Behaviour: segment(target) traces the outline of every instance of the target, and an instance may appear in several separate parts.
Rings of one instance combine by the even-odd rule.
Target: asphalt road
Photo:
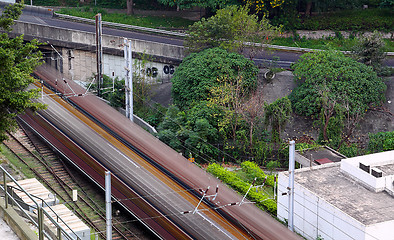
[[[24,13],[19,20],[23,22],[33,23],[46,25],[63,28],[78,30],[80,31],[95,32],[95,26],[87,24],[63,20],[49,17],[50,16],[33,16],[28,13]],[[155,42],[169,44],[179,46],[183,46],[183,40],[175,37],[162,36],[138,32],[115,29],[103,27],[103,34],[125,37],[131,39],[136,39]],[[254,59],[256,63],[263,66],[269,64],[270,60],[274,57],[278,57],[277,65],[284,68],[289,68],[292,63],[296,62],[303,53],[299,52],[285,51],[273,51],[269,52],[258,53]],[[394,57],[390,57],[385,60],[384,64],[391,67],[394,67]]]

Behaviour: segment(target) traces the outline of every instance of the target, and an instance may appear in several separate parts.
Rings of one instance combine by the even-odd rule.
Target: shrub
[[[248,161],[246,161],[241,163],[241,167],[243,171],[247,174],[248,179],[253,180],[255,177],[256,179],[256,185],[261,185],[266,177],[267,177],[267,179],[265,183],[266,184],[270,186],[274,186],[275,184],[273,175],[268,175],[264,173],[264,172],[256,163]]]
[[[241,55],[236,53],[230,53],[223,49],[219,48],[211,48],[198,53],[194,53],[184,58],[171,80],[173,84],[172,89],[174,104],[183,109],[190,107],[195,103],[203,100],[207,100],[213,87],[218,87],[221,83],[218,79],[226,78],[226,82],[235,82],[238,76],[243,76],[243,85],[246,91],[246,92],[255,88],[257,83],[257,77],[258,69],[253,62]]]
[[[250,186],[250,184],[240,179],[236,174],[225,169],[219,165],[215,163],[208,165],[207,171],[209,172],[234,189],[242,194],[246,193]],[[251,201],[255,201],[258,206],[263,208],[267,210],[272,214],[276,214],[277,206],[275,200],[271,199],[266,195],[262,192],[249,191],[247,198],[251,200]]]
[[[374,134],[369,134],[369,141],[367,149],[369,153],[373,153],[387,151],[394,150],[394,131],[390,132],[381,132]]]
[[[375,30],[372,35],[368,36],[363,36],[354,47],[352,54],[353,54],[356,60],[360,61],[368,66],[372,66],[376,72],[381,69],[381,63],[386,56],[385,49],[385,43],[382,39],[382,35]]]

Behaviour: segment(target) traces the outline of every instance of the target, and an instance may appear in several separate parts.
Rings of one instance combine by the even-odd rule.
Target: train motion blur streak
[[[143,206],[143,211],[149,215],[141,217],[148,220],[147,225],[159,223],[157,233],[161,238],[170,239],[190,238],[201,239],[250,239],[246,232],[239,230],[213,210],[201,212],[194,214],[181,214],[182,211],[193,209],[199,201],[192,194],[186,191],[175,182],[115,139],[90,120],[60,98],[54,95],[50,98],[47,94],[41,101],[48,105],[48,109],[39,113],[34,119],[44,128],[48,129],[50,125],[54,126],[94,158],[99,161],[102,166],[99,170],[91,160],[82,159],[91,162],[89,167],[81,166],[89,174],[95,168],[93,174],[104,175],[104,168],[108,169],[127,186],[140,196],[144,196],[145,203],[136,196],[132,196],[133,200],[142,204],[147,204],[151,209]],[[125,195],[131,190],[116,188]],[[59,139],[58,133],[51,129],[51,135]],[[209,209],[208,205],[202,204],[200,208]],[[66,137],[62,137],[59,142],[64,142]],[[119,199],[131,198],[122,195]],[[72,152],[77,151],[74,146]],[[45,89],[46,94],[50,93]]]
[[[38,76],[53,88],[65,95],[69,95],[68,100],[74,104],[86,114],[93,119],[109,132],[138,153],[145,159],[149,161],[159,169],[169,175],[180,184],[187,189],[205,189],[209,186],[213,189],[217,184],[219,187],[219,194],[214,202],[205,201],[209,206],[221,206],[235,202],[240,202],[242,197],[215,178],[193,164],[153,136],[130,121],[118,112],[96,97],[92,95],[83,95],[86,91],[71,81],[67,83],[54,80],[62,78],[42,67],[36,71],[36,75]],[[288,229],[252,204],[244,204],[241,206],[233,206],[215,210],[223,216],[235,226],[248,232],[256,239],[300,239],[297,235],[288,230]],[[186,227],[187,223],[180,222],[179,225],[183,229]],[[196,190],[193,194],[201,196]],[[211,240],[216,236],[210,235]],[[74,96],[79,94],[84,96]],[[126,180],[130,176],[125,176]],[[186,207],[182,210],[188,210]],[[216,223],[220,224],[220,220]]]

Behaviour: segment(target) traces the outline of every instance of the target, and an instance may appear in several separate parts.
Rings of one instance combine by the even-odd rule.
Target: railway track
[[[106,227],[104,193],[90,182],[88,179],[63,161],[57,155],[49,146],[24,126],[21,125],[19,129],[14,133],[9,135],[9,140],[4,142],[5,146],[22,162],[32,171],[37,178],[59,198],[60,202],[67,203],[66,205],[96,233],[101,239],[105,239]],[[113,228],[112,239],[148,239],[147,234],[142,231],[138,221],[134,221],[130,215],[121,213],[121,215],[113,215],[112,220]],[[78,189],[78,202],[72,202],[72,189]],[[112,207],[114,212],[120,212],[116,205]]]

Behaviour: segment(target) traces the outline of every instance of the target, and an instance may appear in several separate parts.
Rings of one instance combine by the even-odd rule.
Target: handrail
[[[184,33],[181,33],[165,30],[150,28],[132,25],[123,24],[104,21],[102,21],[102,25],[105,26],[121,28],[126,29],[135,30],[145,32],[160,34],[178,37],[185,37],[188,35]],[[88,23],[91,24],[95,24],[95,20],[79,17],[72,16],[64,14],[56,13],[56,11],[53,15],[54,17],[63,18],[61,19],[71,20]]]
[[[46,208],[47,207],[55,214],[56,218],[60,220],[63,224],[64,223],[67,228],[68,229],[78,238],[76,239],[80,239],[80,237],[73,231],[71,227],[69,227],[67,223],[57,214],[45,200],[40,197],[36,196],[33,194],[30,195],[32,196],[40,200],[41,200],[43,207],[45,203]],[[55,228],[63,228],[58,223],[52,216],[48,215],[49,214],[44,208],[43,210],[44,214],[48,217],[51,222],[57,227]],[[24,192],[23,189],[19,189],[13,186],[7,186],[19,191]],[[20,201],[15,199],[14,201]],[[65,232],[64,228],[62,232]],[[29,206],[31,205],[26,204]],[[34,209],[34,206],[30,206],[33,207]],[[68,235],[67,238],[69,237]],[[70,239],[72,239],[71,237]],[[56,202],[56,199],[55,200]]]
[[[71,231],[78,239],[82,239],[61,219],[45,201],[45,200],[41,198],[28,193],[23,187],[19,185],[17,181],[0,165],[0,169],[3,173],[4,185],[0,184],[0,189],[4,191],[5,195],[5,203],[6,209],[8,206],[8,200],[11,200],[14,204],[16,206],[20,209],[34,225],[40,229],[45,229],[44,228],[44,223],[39,219],[42,218],[43,220],[43,216],[40,216],[40,211],[55,225],[58,230],[58,234],[63,234],[66,238],[71,240],[74,239],[70,234],[66,232],[64,228],[60,226],[58,222],[53,219],[45,209],[43,209],[44,204],[51,209],[50,210],[54,212],[58,219],[60,219]],[[33,202],[36,205],[34,206],[26,204],[30,207],[37,209],[38,218],[38,222],[34,220],[18,202],[20,201],[15,199],[7,190],[6,177],[4,176],[8,176],[10,180],[16,184],[19,188],[19,189],[13,186],[8,186],[8,187],[16,189],[26,194]],[[49,239],[52,239],[47,232],[43,230],[43,234]],[[41,207],[34,198],[40,199],[43,203]]]

